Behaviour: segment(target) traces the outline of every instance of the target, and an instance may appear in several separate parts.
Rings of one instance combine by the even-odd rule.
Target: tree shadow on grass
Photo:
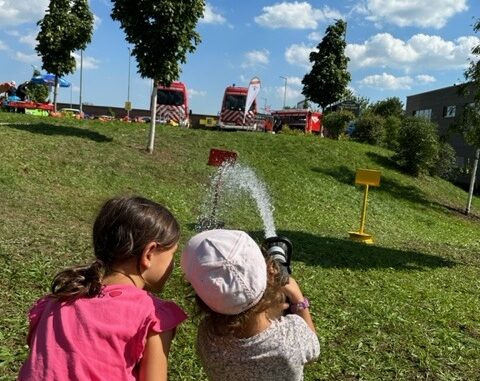
[[[113,141],[113,139],[97,132],[86,129],[82,129],[77,127],[69,126],[64,126],[45,123],[19,124],[15,124],[13,123],[8,125],[8,127],[30,132],[36,134],[40,134],[50,136],[58,135],[59,136],[78,137],[84,139],[88,139],[100,143],[109,142]]]
[[[392,169],[392,170],[401,171],[401,169],[399,165],[390,157],[386,157],[381,155],[374,152],[367,152],[366,155],[373,161],[379,165],[383,168]]]
[[[344,239],[318,236],[303,232],[293,231],[278,231],[277,234],[289,238],[293,244],[293,250],[292,261],[297,262],[302,262],[307,265],[318,266],[325,268],[346,268],[354,270],[360,270],[388,268],[398,270],[421,271],[434,268],[451,267],[456,266],[455,262],[441,257],[414,251],[405,251],[360,243]],[[258,243],[263,240],[263,231],[248,232]]]

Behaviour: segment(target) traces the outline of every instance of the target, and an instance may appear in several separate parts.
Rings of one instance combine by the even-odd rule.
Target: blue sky
[[[180,78],[190,90],[190,105],[194,113],[217,114],[225,87],[233,83],[245,86],[254,75],[262,80],[262,88],[257,100],[262,108],[266,104],[273,109],[282,108],[285,80],[280,77],[287,77],[287,105],[294,105],[302,99],[300,81],[310,69],[308,55],[321,40],[328,25],[338,18],[344,18],[348,24],[346,53],[350,58],[349,67],[352,77],[350,86],[357,95],[368,97],[372,102],[397,95],[404,103],[408,95],[448,86],[463,80],[463,72],[472,47],[480,43],[480,35],[473,34],[472,25],[475,17],[480,17],[480,0],[341,0],[333,1],[209,0],[204,17],[198,25],[202,40],[195,53],[189,56]],[[95,29],[92,42],[84,52],[83,79],[83,101],[99,105],[122,106],[127,99],[128,85],[128,47],[118,23],[110,19],[111,2],[106,0],[90,0],[90,5],[95,17]],[[38,29],[35,22],[42,18],[49,0],[0,0],[0,82],[15,80],[18,84],[31,78],[32,65],[41,67],[41,61],[34,51]],[[148,108],[151,81],[141,78],[136,72],[136,61],[131,58],[130,98],[134,108]],[[73,83],[72,89],[60,89],[60,101],[77,103],[79,98],[79,68],[75,74],[65,77]]]

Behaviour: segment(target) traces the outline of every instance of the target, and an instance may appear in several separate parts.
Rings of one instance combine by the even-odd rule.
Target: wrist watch
[[[290,311],[293,313],[295,313],[301,310],[303,310],[309,308],[310,304],[310,300],[305,297],[304,297],[303,301],[302,301],[298,303],[294,303],[290,304]]]

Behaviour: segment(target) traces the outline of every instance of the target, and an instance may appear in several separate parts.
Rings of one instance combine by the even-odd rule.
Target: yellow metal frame
[[[365,228],[367,206],[368,202],[368,196],[369,186],[379,186],[380,182],[380,178],[381,172],[377,170],[358,169],[356,173],[355,184],[365,185],[364,192],[363,200],[360,223],[360,228],[358,232],[349,232],[349,236],[351,240],[368,244],[373,244],[373,236],[364,232]]]

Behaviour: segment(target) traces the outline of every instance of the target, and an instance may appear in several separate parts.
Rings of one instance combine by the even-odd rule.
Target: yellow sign
[[[358,232],[349,232],[350,239],[360,242],[371,244],[373,243],[373,235],[364,232],[365,226],[366,217],[368,194],[369,186],[380,186],[380,178],[381,172],[377,170],[361,169],[356,170],[355,184],[365,185],[364,193],[363,202],[360,221],[360,228]]]
[[[381,172],[377,170],[361,169],[356,170],[355,184],[361,185],[378,186],[380,185],[380,180]]]
[[[132,105],[130,101],[126,101],[124,107],[124,108],[126,111],[130,111],[132,109]]]

